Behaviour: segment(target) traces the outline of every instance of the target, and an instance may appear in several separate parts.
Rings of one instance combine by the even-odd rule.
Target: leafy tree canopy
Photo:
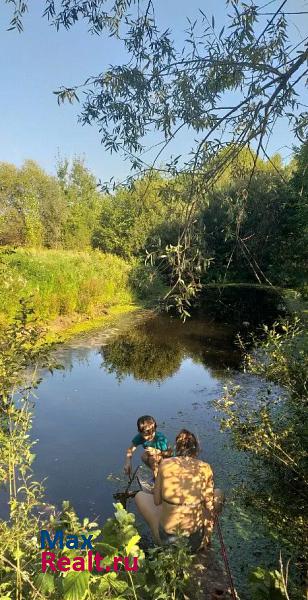
[[[132,168],[142,173],[150,168],[161,169],[159,162],[168,146],[172,147],[180,130],[187,132],[193,141],[192,151],[185,156],[171,157],[164,170],[173,174],[184,171],[189,181],[187,195],[188,205],[175,249],[167,252],[173,275],[172,292],[168,294],[169,302],[182,310],[199,288],[200,276],[207,264],[200,265],[200,259],[194,248],[196,239],[195,222],[200,196],[212,187],[243,148],[255,147],[255,152],[248,189],[260,154],[267,155],[267,141],[283,119],[287,119],[294,133],[301,142],[305,141],[307,135],[308,113],[299,93],[299,87],[307,78],[308,47],[305,39],[292,44],[289,38],[288,19],[291,4],[288,0],[274,1],[264,8],[252,1],[227,0],[228,16],[226,26],[219,30],[216,26],[214,17],[210,18],[200,9],[196,19],[188,22],[183,45],[176,42],[171,28],[164,30],[159,26],[159,4],[153,0],[87,0],[46,0],[44,15],[58,29],[62,27],[68,29],[81,19],[87,22],[91,33],[99,34],[104,33],[116,37],[125,48],[127,59],[124,64],[112,65],[103,72],[91,77],[83,84],[68,88],[63,87],[56,92],[59,102],[77,99],[80,92],[85,91],[80,118],[82,124],[94,124],[98,127],[104,147],[112,152],[122,151],[131,160]],[[154,131],[160,137],[156,155],[149,166],[143,155],[148,142],[147,134]],[[15,6],[11,27],[21,29],[23,15],[31,1],[9,0]]]
[[[161,31],[156,14],[157,7],[155,0],[117,0],[110,2],[103,0],[46,0],[44,14],[56,27],[70,29],[78,20],[85,19],[89,25],[90,32],[98,34],[105,32],[117,37],[125,47],[127,58],[126,64],[112,66],[107,71],[87,80],[84,85],[88,91],[83,107],[82,121],[99,125],[104,145],[111,150],[123,149],[129,152],[139,152],[144,148],[144,135],[153,128],[163,133],[167,144],[175,135],[178,128],[188,127],[201,136],[190,159],[186,164],[187,169],[204,168],[204,161],[215,154],[220,147],[233,141],[241,147],[256,139],[261,148],[278,118],[286,116],[303,142],[308,115],[296,93],[299,82],[306,77],[308,50],[304,39],[293,47],[288,37],[288,0],[271,3],[271,13],[266,12],[252,1],[245,3],[234,0],[227,0],[228,26],[217,32],[214,16],[210,21],[200,8],[198,17],[193,23],[189,19],[184,46],[179,48],[173,38],[171,29]],[[16,9],[10,26],[22,27],[22,16],[31,1],[8,0]],[[74,98],[79,86],[57,92],[59,100]],[[214,175],[209,169],[205,180]],[[217,139],[223,131],[223,140]],[[230,91],[234,99],[230,103]]]

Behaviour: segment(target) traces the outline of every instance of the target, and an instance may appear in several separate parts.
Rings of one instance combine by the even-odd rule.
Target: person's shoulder
[[[142,444],[143,443],[143,439],[140,433],[137,433],[132,440],[132,445],[137,446]]]
[[[208,475],[212,475],[213,473],[212,468],[210,464],[205,462],[201,460],[197,461],[199,462],[200,470]]]

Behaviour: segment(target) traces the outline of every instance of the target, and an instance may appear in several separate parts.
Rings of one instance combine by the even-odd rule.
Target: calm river
[[[219,431],[218,414],[210,403],[221,396],[224,386],[231,380],[242,385],[242,394],[251,400],[263,384],[251,376],[237,373],[239,358],[234,345],[232,331],[225,326],[191,319],[185,324],[167,317],[153,316],[149,311],[121,317],[110,328],[80,335],[57,351],[57,358],[64,368],[51,374],[45,374],[37,392],[33,430],[33,439],[38,439],[34,469],[37,480],[47,478],[45,482],[47,500],[60,507],[62,499],[69,500],[80,516],[97,517],[101,520],[112,514],[114,485],[107,479],[110,474],[122,474],[125,451],[136,432],[136,419],[143,414],[151,414],[156,418],[159,430],[163,431],[172,443],[178,431],[184,426],[198,435],[202,448],[202,458],[212,465],[215,477],[215,485],[226,490],[227,502],[222,519],[222,524],[238,589],[248,598],[245,583],[247,573],[255,564],[276,562],[276,550],[263,533],[261,525],[251,524],[248,515],[231,502],[231,488],[246,478],[245,460],[230,448],[228,436]],[[140,453],[134,455],[134,464],[138,465]]]

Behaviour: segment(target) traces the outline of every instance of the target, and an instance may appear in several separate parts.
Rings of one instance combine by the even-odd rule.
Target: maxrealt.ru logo
[[[53,536],[46,530],[41,530],[40,535],[40,546],[43,551],[41,564],[43,573],[47,572],[48,566],[52,572],[64,572],[72,570],[78,572],[87,570],[101,572],[118,571],[119,563],[123,564],[124,570],[136,572],[138,569],[138,557],[133,558],[117,556],[113,557],[113,565],[103,565],[104,557],[98,552],[96,552],[92,544],[92,535],[83,535],[79,536],[71,534],[66,535],[59,529]],[[69,550],[79,550],[86,551],[86,555],[70,557],[63,555],[58,559],[53,549],[62,550],[66,548]],[[132,566],[128,563],[132,559]]]

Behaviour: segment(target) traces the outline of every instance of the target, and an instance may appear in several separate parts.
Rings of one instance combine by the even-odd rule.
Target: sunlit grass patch
[[[134,294],[129,283],[132,266],[119,257],[102,253],[98,251],[80,252],[56,250],[18,249],[15,251],[1,254],[2,285],[0,289],[1,321],[10,320],[16,312],[21,297],[31,300],[37,317],[45,322],[52,320],[59,316],[63,316],[87,314],[91,317],[99,316],[106,308],[120,304],[129,304],[134,302]]]

